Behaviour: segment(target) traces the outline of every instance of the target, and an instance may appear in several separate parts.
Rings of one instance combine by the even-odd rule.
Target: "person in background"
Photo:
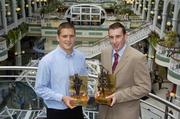
[[[57,39],[59,43],[58,47],[43,57],[39,63],[36,79],[35,88],[35,90],[38,96],[42,97],[44,101],[47,106],[47,119],[83,119],[83,115],[82,108],[81,106],[74,107],[72,104],[75,99],[71,97],[70,98],[69,89],[69,76],[74,74],[85,75],[87,74],[87,71],[85,63],[85,59],[84,55],[75,49],[72,47],[74,47],[75,39],[75,32],[76,34],[75,28],[72,24],[68,22],[64,22],[59,25],[57,32]]]
[[[111,99],[112,101],[110,106],[106,105],[100,105],[99,110],[99,115],[100,119],[139,119],[140,102],[140,98],[141,98],[146,95],[151,91],[151,82],[148,69],[146,60],[146,56],[137,50],[131,47],[126,44],[127,36],[127,34],[125,28],[121,23],[117,22],[109,26],[108,33],[109,38],[111,45],[111,46],[102,51],[101,58],[101,62],[105,69],[109,70],[109,72],[114,74],[116,77],[116,89],[114,93],[113,94],[106,97],[107,99]]]

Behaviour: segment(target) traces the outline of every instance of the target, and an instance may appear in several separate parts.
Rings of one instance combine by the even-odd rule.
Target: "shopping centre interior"
[[[93,102],[93,96],[95,92],[95,85],[98,79],[101,51],[105,48],[110,45],[108,36],[108,29],[109,25],[116,22],[120,22],[126,27],[128,34],[127,44],[141,51],[147,58],[148,67],[152,82],[152,90],[147,97],[142,97],[141,102],[140,119],[180,119],[180,0],[1,0],[0,3],[0,119],[42,119],[46,117],[46,108],[41,98],[37,97],[34,91],[34,86],[37,68],[39,60],[45,55],[57,47],[58,43],[56,38],[57,32],[57,28],[60,23],[68,21],[74,24],[76,29],[76,37],[75,48],[79,50],[85,54],[88,68],[88,93],[91,98],[90,103],[85,107],[83,107],[83,111],[85,119],[98,119],[97,115],[98,111],[98,105]]]

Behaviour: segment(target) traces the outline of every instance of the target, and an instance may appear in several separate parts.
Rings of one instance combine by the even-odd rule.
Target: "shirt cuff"
[[[55,94],[55,99],[56,101],[60,101],[61,103],[63,96],[62,94]]]

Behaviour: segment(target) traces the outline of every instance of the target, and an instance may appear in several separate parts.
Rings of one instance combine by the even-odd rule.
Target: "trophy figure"
[[[106,70],[105,69],[102,65],[101,67],[101,71],[98,77],[98,81],[97,90],[99,93],[99,95],[95,97],[96,104],[97,103],[102,104],[109,105],[111,104],[111,100],[110,99],[106,99],[105,97],[110,95],[114,93],[115,89],[115,76],[112,74],[108,74],[110,73]]]
[[[80,92],[81,84],[82,86],[82,81],[78,76],[78,74],[75,74],[75,78],[73,79],[74,87],[75,91],[77,96],[79,96]]]
[[[81,76],[77,74],[73,75],[75,76],[70,76],[70,96],[76,99],[77,99],[72,105],[76,106],[79,105],[83,106],[87,105],[88,100],[87,89],[87,83],[88,79],[87,76]]]

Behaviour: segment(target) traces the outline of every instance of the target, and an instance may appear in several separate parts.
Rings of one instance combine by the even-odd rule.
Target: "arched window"
[[[102,24],[103,23],[104,23],[106,17],[106,13],[104,9],[99,6],[95,5],[83,4],[79,5],[74,5],[69,8],[66,12],[65,17],[66,15],[67,20],[75,25],[85,25],[98,26]]]

